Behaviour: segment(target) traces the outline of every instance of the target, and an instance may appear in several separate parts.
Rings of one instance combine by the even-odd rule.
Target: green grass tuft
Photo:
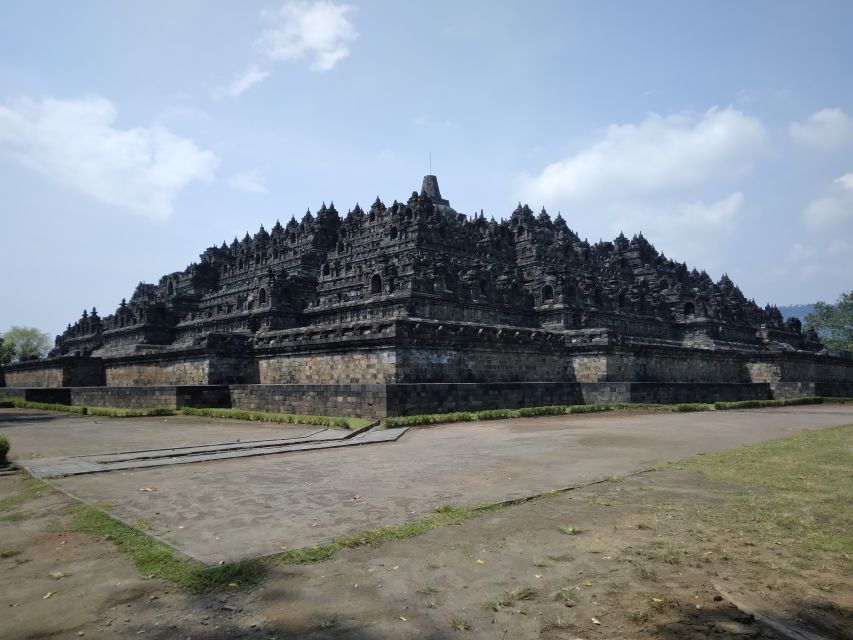
[[[23,478],[24,489],[21,493],[0,498],[0,512],[4,512],[11,511],[24,503],[54,491],[53,487],[49,484],[43,481],[27,476]]]
[[[532,600],[538,595],[538,591],[530,587],[520,587],[510,591],[506,591],[497,598],[486,603],[486,606],[496,612],[504,608],[509,607],[519,601]]]

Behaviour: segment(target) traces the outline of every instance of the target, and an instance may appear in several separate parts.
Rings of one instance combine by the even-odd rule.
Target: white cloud
[[[231,97],[237,97],[253,86],[261,82],[271,75],[270,72],[260,69],[257,65],[252,64],[226,86],[217,91],[217,97],[224,95]]]
[[[726,197],[710,203],[702,201],[616,204],[597,212],[599,220],[607,220],[610,232],[614,237],[622,230],[628,235],[641,231],[660,250],[676,260],[690,260],[690,266],[721,271],[727,267],[722,260],[722,244],[726,236],[736,228],[739,215],[743,212],[745,199],[741,192],[734,192]]]
[[[267,193],[267,189],[263,182],[257,169],[251,169],[234,174],[228,180],[228,186],[234,189],[251,193]]]
[[[834,180],[826,195],[811,202],[804,210],[802,214],[802,221],[807,230],[813,233],[829,232],[835,234],[850,223],[853,223],[853,172],[840,177]]]
[[[842,148],[853,143],[853,121],[841,108],[827,108],[816,112],[809,116],[805,122],[801,123],[795,122],[790,124],[789,131],[794,141],[802,145],[827,150]]]
[[[653,194],[699,186],[717,180],[738,176],[751,169],[757,152],[764,146],[766,131],[760,121],[730,107],[725,109],[712,108],[700,118],[686,114],[663,116],[652,114],[638,124],[616,124],[609,126],[601,140],[571,156],[550,164],[537,176],[523,179],[523,191],[532,201],[556,204]]]
[[[284,4],[277,10],[263,12],[262,17],[268,26],[256,43],[258,50],[269,59],[275,61],[282,60],[287,61],[300,60],[308,56],[311,60],[311,68],[318,71],[331,70],[336,64],[349,55],[349,44],[359,36],[348,17],[357,10],[351,5],[339,5],[327,0],[295,0]]]
[[[219,161],[214,153],[201,149],[191,140],[176,135],[160,124],[121,130],[115,126],[117,111],[111,102],[97,95],[74,100],[45,99],[39,102],[24,98],[0,107],[0,153],[5,156],[62,184],[106,203],[161,220],[172,214],[174,198],[193,181],[210,181]]]

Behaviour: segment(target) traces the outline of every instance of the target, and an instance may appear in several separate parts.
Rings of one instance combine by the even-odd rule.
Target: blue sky
[[[385,202],[406,199],[428,170],[429,152],[444,195],[460,212],[506,217],[520,200],[562,215],[572,229],[593,241],[642,232],[668,256],[707,270],[716,279],[726,271],[759,304],[830,301],[853,286],[853,8],[849,1],[581,2],[230,2],[207,0],[72,3],[33,0],[5,3],[0,19],[0,331],[18,323],[57,333],[86,307],[110,314],[137,284],[183,268],[205,248],[333,201],[342,212],[380,196]]]

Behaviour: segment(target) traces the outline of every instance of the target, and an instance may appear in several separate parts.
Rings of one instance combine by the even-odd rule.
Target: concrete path
[[[147,531],[197,559],[212,564],[325,542],[373,527],[401,523],[446,504],[475,504],[538,494],[549,490],[580,485],[614,474],[623,474],[700,453],[790,435],[804,430],[853,423],[853,406],[829,405],[777,409],[679,414],[627,413],[548,417],[458,424],[411,430],[396,442],[375,446],[299,452],[287,455],[227,460],[61,478],[55,484],[92,504],[109,503],[112,514],[130,523],[145,520]],[[64,432],[64,420],[34,421],[5,428],[0,410],[0,431],[16,445],[19,435],[26,443],[28,430],[38,429],[39,449],[49,450],[52,437],[65,438],[68,445],[80,447]],[[101,451],[116,451],[128,431],[141,439],[145,431],[131,419],[106,422],[101,429]],[[216,426],[191,420],[180,423],[188,444],[205,444],[196,436]]]
[[[323,429],[304,437],[231,442],[148,450],[79,456],[28,459],[15,461],[37,478],[50,478],[125,470],[225,460],[230,459],[284,454],[305,451],[366,445],[395,441],[405,433],[408,429],[380,430],[343,433],[327,429]]]

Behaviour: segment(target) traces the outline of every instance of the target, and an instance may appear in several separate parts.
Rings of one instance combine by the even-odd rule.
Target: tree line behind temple
[[[813,307],[812,311],[804,316],[805,329],[814,328],[829,351],[853,351],[853,290],[841,294],[835,304],[818,302],[813,305],[799,305],[790,308],[791,312],[784,315],[798,316],[797,311],[807,307]],[[45,357],[52,346],[52,340],[48,334],[36,328],[14,326],[0,336],[0,365],[27,361]]]

